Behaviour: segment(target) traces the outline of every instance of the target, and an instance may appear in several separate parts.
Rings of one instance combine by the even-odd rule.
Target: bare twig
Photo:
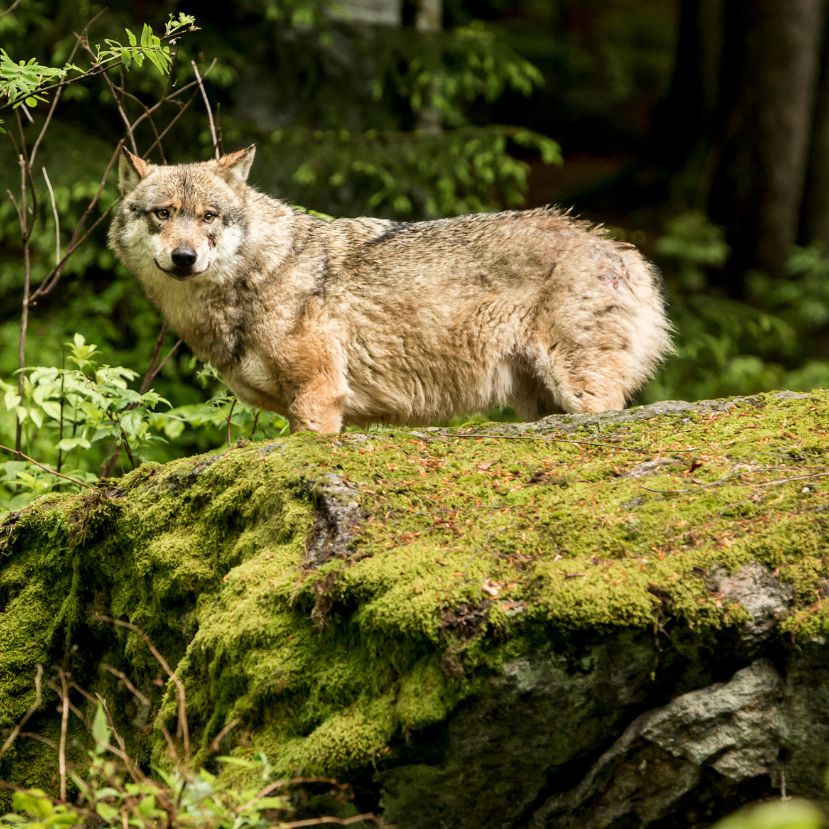
[[[51,474],[61,478],[81,487],[88,488],[94,488],[92,485],[53,469],[43,464],[19,450],[0,444],[0,451],[4,451],[18,458],[26,461]]]
[[[20,734],[24,726],[40,707],[42,703],[42,689],[41,685],[43,673],[43,665],[38,663],[35,678],[35,701],[30,707],[21,719],[12,729],[10,733],[0,748],[0,758],[2,758]]]
[[[110,77],[108,73],[104,73],[103,77],[110,91],[110,93],[126,130],[130,145],[134,154],[138,155],[138,150],[131,122],[123,106],[123,96],[119,94],[119,90]],[[84,48],[94,60],[95,54],[84,37],[82,43]]]
[[[639,447],[634,447],[608,442],[558,438],[552,435],[544,434],[537,435],[484,433],[456,433],[450,434],[440,433],[436,435],[419,435],[418,437],[430,441],[436,439],[481,439],[504,440],[515,440],[549,442],[599,447],[641,454],[652,454],[653,450]],[[696,449],[689,448],[670,451],[683,452],[697,451]]]
[[[237,402],[237,398],[234,397],[229,410],[226,421],[226,434],[227,444],[230,449],[231,446],[231,420],[233,412]]]
[[[824,471],[812,474],[796,476],[774,480],[758,482],[751,485],[755,486],[773,486],[796,481],[829,476],[829,472]]]
[[[148,382],[151,383],[160,372],[161,372],[168,361],[182,344],[183,340],[179,338],[170,349],[165,356],[160,362],[153,372],[148,375]]]
[[[46,276],[32,296],[31,305],[36,305],[37,300],[41,297],[50,294],[61,277],[65,265],[75,252],[86,240],[108,217],[110,213],[117,204],[117,200],[108,206],[89,228],[76,240],[71,240],[66,252],[60,262]],[[83,217],[76,227],[76,233],[82,228]]]
[[[234,718],[221,729],[210,744],[210,750],[215,752],[219,750],[221,742],[227,734],[240,724],[241,720],[238,718]]]
[[[23,0],[14,0],[11,5],[0,14],[0,18],[1,18],[8,14],[13,12],[16,8]]]
[[[176,690],[178,713],[178,725],[182,740],[184,753],[184,764],[189,765],[190,753],[189,732],[186,713],[186,695],[184,685],[178,676],[170,667],[167,661],[155,646],[145,631],[132,623],[100,614],[95,614],[94,618],[131,631],[135,633],[143,640],[153,656],[167,675],[174,683]]]
[[[680,489],[657,489],[639,485],[642,489],[659,494],[684,494],[718,486],[735,478],[744,479],[747,475],[770,470],[769,466],[759,469],[734,472],[714,481],[698,483],[695,487]],[[822,471],[816,473],[763,481],[745,481],[745,485],[751,487],[759,487],[774,486],[797,481],[829,476],[829,472]]]
[[[60,220],[53,189],[45,166],[42,166],[42,174],[46,183],[50,198],[55,225],[55,261],[56,267],[61,258],[60,237]]]
[[[113,666],[106,663],[101,663],[100,667],[113,675],[121,681],[125,686],[140,703],[146,707],[150,706],[150,701],[131,681],[124,673]]]
[[[32,149],[29,160],[30,165],[33,166],[39,148],[49,127],[56,108],[62,96],[64,90],[68,84],[65,80],[58,88],[52,100],[46,117],[35,142]],[[105,13],[104,8],[91,18],[87,23],[83,31],[81,36],[77,36],[72,49],[67,59],[66,63],[72,63],[81,45],[81,37],[85,38],[89,29],[98,18]]]
[[[385,825],[377,816],[371,813],[365,813],[345,818],[339,818],[332,816],[324,816],[293,821],[285,822],[280,825],[285,829],[299,829],[302,827],[312,827],[320,825],[330,825],[347,826],[366,821],[378,827],[384,827]]]
[[[161,348],[166,337],[168,329],[168,324],[165,320],[161,326],[155,342],[151,356],[149,365],[141,384],[139,394],[145,394],[149,389],[153,379],[156,375],[158,370],[158,360]]]
[[[221,155],[218,138],[216,132],[212,111],[208,97],[203,84],[202,79],[195,61],[191,59],[191,65],[203,99],[207,113],[209,126],[212,140],[215,158],[219,159]]]
[[[20,190],[21,198],[18,215],[21,239],[23,243],[24,275],[24,282],[18,343],[18,395],[22,399],[24,395],[25,377],[23,370],[26,364],[26,347],[31,287],[31,270],[30,247],[31,226],[28,219],[27,210],[27,192],[28,166],[26,157],[22,148],[18,158],[20,170]],[[19,416],[16,418],[15,449],[19,456],[22,455],[22,422]]]
[[[165,320],[161,326],[151,355],[150,364],[141,382],[139,393],[143,395],[148,391],[152,382],[169,359],[181,344],[182,340],[178,339],[162,360],[158,363],[158,355],[169,326]],[[125,436],[122,430],[121,439],[109,448],[111,453],[102,466],[99,477],[104,478],[110,477],[120,457],[121,451],[125,450],[133,468],[137,465]],[[135,409],[139,405],[136,401],[128,406],[127,410]]]
[[[51,293],[61,276],[65,264],[75,251],[88,237],[107,217],[117,202],[111,203],[86,232],[82,232],[86,222],[97,204],[104,189],[111,170],[120,155],[123,141],[119,141],[107,164],[95,193],[88,203],[72,234],[66,252],[60,262],[45,276],[37,290],[32,294],[32,304],[36,303],[37,299]]]
[[[60,669],[59,674],[60,683],[61,713],[61,722],[59,744],[58,758],[60,785],[60,799],[65,802],[67,793],[66,750],[66,741],[68,728],[69,706],[70,705],[67,673]]]

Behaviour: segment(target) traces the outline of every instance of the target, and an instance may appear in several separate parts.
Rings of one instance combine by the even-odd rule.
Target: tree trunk
[[[815,96],[811,142],[806,179],[806,185],[801,225],[801,242],[807,244],[817,241],[829,246],[829,37],[826,32],[826,24],[824,20],[823,33],[823,40],[820,75]]]
[[[829,55],[823,58],[825,66],[819,95],[817,83],[826,26],[826,0],[792,0],[784,4],[771,0],[683,0],[680,8],[675,67],[670,90],[654,130],[654,155],[657,165],[671,174],[670,195],[673,206],[706,210],[714,222],[725,226],[732,251],[727,289],[739,296],[746,271],[756,268],[779,276],[802,226],[806,237],[829,238]],[[813,181],[806,197],[806,163]]]
[[[443,0],[418,0],[415,21],[415,28],[421,35],[433,39],[442,31],[443,17]],[[434,104],[428,101],[426,105],[420,109],[417,115],[417,129],[424,132],[437,133],[441,131],[441,121],[440,112]],[[430,83],[431,88],[429,98],[433,98],[438,81],[439,63],[433,60],[430,70],[434,75]],[[428,44],[429,53],[434,54],[434,44]]]
[[[721,153],[710,192],[709,212],[713,220],[728,227],[734,273],[757,269],[780,276],[789,253],[796,240],[802,201],[824,15],[825,0],[791,0],[785,4],[772,0],[729,0],[724,3],[724,31],[721,73],[722,84],[715,145]]]

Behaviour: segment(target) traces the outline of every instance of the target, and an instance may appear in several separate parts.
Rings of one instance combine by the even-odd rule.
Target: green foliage
[[[697,399],[751,393],[778,388],[802,390],[829,386],[829,357],[814,353],[814,339],[829,321],[829,254],[820,246],[794,249],[788,264],[788,277],[783,281],[758,273],[750,274],[745,298],[730,297],[717,287],[711,271],[726,264],[729,251],[721,228],[711,225],[702,214],[692,213],[670,219],[666,233],[656,244],[656,253],[665,270],[670,296],[670,315],[677,329],[675,337],[677,352],[646,390],[645,400],[670,398]]]
[[[90,65],[85,69],[67,61],[61,68],[41,65],[35,58],[15,62],[4,49],[0,49],[0,107],[9,106],[16,108],[23,104],[29,108],[35,108],[38,103],[47,101],[46,92],[66,83],[73,83],[105,69],[111,69],[121,65],[126,71],[135,66],[141,67],[146,59],[163,75],[169,74],[174,63],[169,41],[183,32],[195,31],[195,18],[180,12],[176,19],[170,14],[163,37],[156,36],[148,24],[144,23],[139,39],[130,28],[125,29],[129,45],[113,39],[106,39],[106,48],[96,45],[92,51]]]
[[[213,448],[228,439],[272,436],[288,432],[287,419],[271,413],[262,413],[237,401],[208,365],[197,374],[202,389],[217,389],[206,401],[162,411],[158,409],[171,404],[152,389],[142,393],[132,388],[139,375],[132,369],[100,363],[100,349],[75,333],[65,358],[70,367],[41,366],[24,369],[24,395],[18,394],[17,385],[0,380],[0,393],[5,416],[0,415],[0,442],[11,445],[16,423],[22,423],[24,451],[54,471],[50,471],[21,458],[0,462],[0,511],[16,508],[46,492],[77,488],[77,484],[53,473],[60,472],[73,480],[91,484],[98,480],[100,469],[115,450],[123,450],[129,469],[152,457],[172,458],[186,453],[188,444],[166,446],[168,440],[179,440],[186,429],[198,433],[196,440],[203,448]]]
[[[39,91],[45,84],[65,77],[68,68],[59,68],[42,66],[33,58],[16,62],[11,59],[5,49],[0,49],[0,98],[6,98],[8,103],[15,107],[19,106],[24,103],[29,107],[35,107],[37,102],[47,100]]]
[[[823,813],[817,805],[800,799],[790,799],[765,803],[745,808],[714,825],[714,829],[821,829],[826,825]]]
[[[127,71],[134,65],[141,68],[145,58],[163,75],[169,74],[173,67],[173,58],[170,47],[162,41],[162,38],[154,34],[150,26],[145,22],[141,31],[140,40],[130,28],[125,29],[129,45],[125,46],[120,42],[106,38],[107,49],[98,47],[94,63],[100,65],[112,60],[121,62]],[[164,38],[169,39],[183,31],[195,31],[195,17],[180,13],[176,20],[171,14],[165,27]]]
[[[244,769],[247,783],[239,785],[239,776],[217,775],[204,768],[192,772],[182,761],[174,762],[169,769],[155,769],[152,777],[143,774],[125,752],[103,702],[98,701],[89,731],[94,745],[85,762],[69,773],[75,796],[68,802],[64,802],[38,788],[19,789],[12,796],[12,812],[0,816],[0,825],[30,829],[61,829],[78,826],[148,829],[171,826],[189,829],[279,829],[293,810],[286,792],[292,781],[275,780],[273,770],[264,755],[257,754],[250,758],[218,757],[218,763]]]

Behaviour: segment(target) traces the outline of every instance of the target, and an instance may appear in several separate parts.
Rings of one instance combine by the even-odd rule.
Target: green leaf
[[[86,438],[82,436],[66,437],[58,442],[57,447],[60,451],[67,452],[71,451],[77,447],[81,447],[88,450],[91,446],[91,442]]]
[[[53,813],[54,807],[47,795],[42,790],[35,788],[22,791],[14,792],[12,799],[12,806],[16,811],[24,813],[34,818],[40,819],[44,819]]]
[[[111,823],[115,821],[119,815],[119,812],[117,808],[109,804],[99,802],[96,804],[95,809],[96,813],[106,822]]]
[[[93,737],[95,741],[95,753],[100,755],[107,749],[111,732],[106,716],[103,705],[99,702],[97,706],[91,729]]]

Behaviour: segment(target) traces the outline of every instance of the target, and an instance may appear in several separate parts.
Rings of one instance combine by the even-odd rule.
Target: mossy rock
[[[211,763],[216,753],[265,753],[279,775],[331,775],[354,785],[359,803],[402,827],[702,825],[733,805],[771,792],[787,770],[789,791],[818,796],[829,737],[829,691],[821,690],[829,665],[823,642],[829,628],[829,392],[815,391],[696,403],[665,403],[609,415],[551,417],[537,423],[293,436],[139,470],[80,495],[45,497],[0,524],[0,739],[32,706],[37,665],[68,670],[77,686],[107,698],[134,758],[164,764],[168,749],[158,725],[178,730],[175,690],[140,635],[106,619],[126,621],[144,631],[185,684],[189,734],[196,762]],[[654,737],[668,713],[680,710],[688,726],[698,693],[709,693],[701,710],[720,710],[729,688],[739,689],[732,711],[766,710],[754,739],[728,750],[748,761],[724,766],[722,745],[710,755]],[[54,785],[55,748],[22,736],[0,761],[0,777],[22,785]],[[657,806],[631,783],[626,801],[612,751],[628,746],[640,761],[657,742],[668,778]],[[51,690],[25,731],[54,737],[58,724]],[[124,688],[118,671],[150,697],[149,708]],[[84,753],[83,734],[72,732],[69,752]],[[734,734],[751,729],[734,713]],[[731,734],[718,713],[718,734]]]

